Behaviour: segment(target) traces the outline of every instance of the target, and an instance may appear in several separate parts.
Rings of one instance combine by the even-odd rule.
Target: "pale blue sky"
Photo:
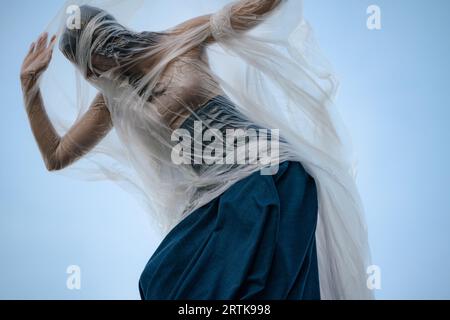
[[[450,154],[447,145],[450,134],[449,118],[450,92],[447,78],[450,73],[450,45],[448,40],[450,3],[445,0],[419,1],[397,0],[305,0],[305,15],[314,27],[323,50],[332,62],[342,83],[337,103],[352,136],[359,160],[358,182],[366,208],[374,261],[382,269],[382,290],[376,293],[379,298],[398,299],[450,298],[450,252],[449,248],[450,202],[448,191]],[[0,52],[2,112],[0,123],[2,155],[0,162],[0,298],[50,299],[135,299],[139,297],[137,287],[139,275],[157,244],[142,210],[131,197],[116,186],[106,183],[89,183],[46,172],[30,131],[22,104],[18,75],[21,61],[30,42],[35,39],[62,5],[63,1],[51,0],[40,1],[16,0],[0,13],[2,48]],[[366,9],[371,3],[381,6],[383,28],[380,32],[366,29]],[[82,290],[72,292],[66,288],[66,267],[73,264],[82,268]],[[185,18],[187,12],[175,9],[170,13]]]

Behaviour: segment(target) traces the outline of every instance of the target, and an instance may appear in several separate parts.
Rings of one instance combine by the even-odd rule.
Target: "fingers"
[[[56,43],[56,39],[57,39],[56,35],[53,35],[50,41],[49,45],[49,49],[52,50],[53,50],[54,47]]]
[[[41,51],[46,47],[48,38],[48,33],[46,32],[44,32],[39,38],[37,42],[36,49],[36,51]]]
[[[30,53],[34,52],[38,52],[39,53],[44,51],[45,50],[52,51],[56,43],[56,39],[57,39],[56,35],[53,35],[49,42],[48,41],[48,33],[46,32],[42,34],[41,34],[38,39],[36,43],[33,43],[32,47],[32,51],[30,47]],[[48,46],[47,43],[47,41],[48,42]]]
[[[28,55],[32,54],[34,51],[36,45],[34,41],[30,46],[28,53]]]
[[[48,60],[49,62],[52,58],[53,53],[53,49],[56,43],[56,39],[57,39],[56,35],[53,35],[50,41],[48,48]]]

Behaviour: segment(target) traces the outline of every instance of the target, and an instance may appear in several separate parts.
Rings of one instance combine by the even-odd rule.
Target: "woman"
[[[305,82],[305,90],[281,72],[298,70],[295,76],[308,81],[313,75],[313,70],[305,71],[264,44],[265,40],[247,37],[247,32],[262,24],[288,2],[279,0],[245,0],[230,4],[217,14],[198,17],[163,32],[134,32],[124,27],[112,16],[102,9],[86,5],[80,7],[80,25],[74,29],[65,27],[60,38],[60,51],[99,92],[89,109],[63,137],[59,136],[46,112],[39,84],[41,76],[49,65],[57,38],[44,34],[32,45],[22,67],[21,76],[26,108],[32,129],[48,170],[62,170],[94,150],[114,127],[127,154],[126,160],[138,175],[138,187],[146,197],[159,223],[170,230],[148,263],[141,277],[139,289],[143,299],[303,299],[371,297],[363,287],[365,237],[361,230],[322,233],[320,229],[316,232],[318,209],[326,213],[323,225],[326,231],[329,223],[343,224],[350,219],[356,229],[362,226],[358,212],[358,199],[349,178],[333,151],[337,147],[331,144],[329,150],[320,149],[326,136],[326,144],[339,135],[326,108],[326,100],[319,99],[324,89],[313,82]],[[216,43],[233,51],[280,87],[285,96],[300,105],[321,134],[308,140],[308,136],[298,136],[290,126],[270,119],[275,111],[262,107],[267,101],[259,101],[269,82],[260,76],[244,88],[236,89],[211,69],[209,61],[208,47]],[[346,198],[334,209],[333,198],[341,195]],[[332,209],[347,211],[330,219]],[[316,238],[328,240],[319,244],[319,262],[317,256]],[[280,128],[282,138],[278,140],[278,133],[264,128]],[[334,187],[334,196],[326,198],[328,187]],[[256,134],[256,141],[245,135],[250,131]],[[357,249],[344,254],[341,250],[346,247]],[[231,141],[226,135],[232,131]]]

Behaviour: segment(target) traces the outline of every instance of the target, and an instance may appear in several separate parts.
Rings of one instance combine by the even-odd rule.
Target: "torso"
[[[150,103],[156,110],[165,124],[173,130],[179,128],[184,121],[192,114],[191,110],[195,111],[216,96],[224,94],[219,85],[212,75],[204,48],[195,48],[190,51],[178,57],[167,66],[153,91],[153,95]]]

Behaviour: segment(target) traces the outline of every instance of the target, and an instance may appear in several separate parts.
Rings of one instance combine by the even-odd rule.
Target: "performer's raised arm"
[[[236,1],[229,6],[231,27],[236,31],[241,32],[247,31],[255,27],[264,20],[266,16],[279,6],[283,2],[287,0],[239,0],[241,1]],[[172,32],[181,34],[197,27],[206,26],[210,27],[210,21],[213,14],[209,14],[189,20],[175,27]],[[206,40],[207,44],[215,41],[213,34],[211,34]]]
[[[235,3],[231,8],[231,24],[234,30],[239,31],[246,31],[256,26],[263,21],[265,17],[275,9],[284,0],[245,0]]]
[[[90,151],[112,128],[112,124],[109,111],[106,106],[103,96],[100,93],[93,102],[89,109],[77,123],[73,125],[67,134],[62,137],[59,136],[51,122],[46,112],[43,99],[39,87],[39,78],[46,70],[51,60],[53,47],[56,39],[54,36],[47,45],[47,34],[43,34],[36,43],[32,44],[22,66],[21,75],[21,80],[26,109],[32,131],[40,150],[46,166],[49,171],[60,170],[68,166]]]

